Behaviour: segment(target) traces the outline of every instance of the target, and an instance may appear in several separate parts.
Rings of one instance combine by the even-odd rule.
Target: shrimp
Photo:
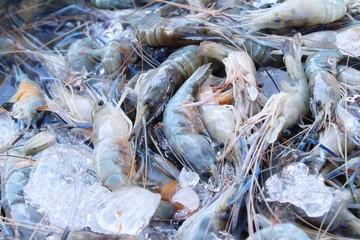
[[[56,142],[55,137],[50,132],[46,131],[47,132],[40,132],[19,146],[16,146],[9,151],[8,152],[9,157],[5,158],[6,162],[1,174],[2,192],[1,190],[2,207],[7,217],[13,221],[18,221],[25,225],[13,226],[13,228],[16,238],[25,239],[29,239],[33,232],[31,225],[41,222],[42,217],[33,206],[30,205],[25,202],[23,190],[28,181],[30,172],[32,168],[33,161],[25,157],[29,155],[34,155],[39,152],[52,145]],[[42,239],[48,234],[41,231],[38,231],[35,235],[35,239]],[[29,228],[26,224],[30,224]]]
[[[131,0],[89,0],[89,3],[93,6],[102,9],[122,9],[133,8],[137,6],[135,5],[141,6],[146,4],[152,2],[152,0],[139,0],[135,1]]]
[[[100,58],[101,52],[97,49],[92,48],[92,41],[88,38],[81,38],[83,39],[79,39],[72,43],[68,49],[67,54],[67,61],[71,67],[72,70],[79,73],[89,72],[93,71],[94,68],[96,63],[96,58]]]
[[[192,46],[187,46],[178,50],[174,53],[170,55],[168,59],[161,64],[161,66],[140,76],[136,86],[135,87],[137,94],[137,100],[138,102],[136,110],[136,117],[134,125],[134,129],[137,134],[141,131],[140,127],[143,122],[148,122],[160,115],[173,91],[177,88],[188,78],[194,73],[197,68],[203,64],[204,58],[197,55],[198,46],[190,45]]]
[[[261,229],[251,236],[250,236],[245,240],[265,240],[280,239],[301,240],[310,240],[310,239],[305,232],[298,227],[291,223],[286,223],[284,224],[280,224],[270,225]]]
[[[131,182],[127,174],[131,174],[135,168],[135,163],[133,145],[129,140],[132,128],[132,123],[122,110],[115,107],[109,102],[105,102],[104,100],[99,100],[93,111],[93,142],[94,146],[93,161],[94,167],[97,174],[99,176],[100,182],[113,191]]]
[[[91,124],[92,120],[92,111],[95,101],[89,94],[84,96],[74,93],[73,87],[69,86],[69,90],[59,81],[53,81],[48,89],[51,97],[46,99],[46,106],[40,107],[39,110],[45,111],[49,111],[54,112],[59,115],[59,117],[69,125],[86,124]]]
[[[331,119],[331,113],[340,99],[340,88],[335,76],[336,72],[336,66],[338,61],[343,55],[337,51],[323,51],[311,55],[307,58],[306,63],[306,74],[309,80],[310,93],[312,97],[312,109],[316,118],[315,122],[320,122],[320,127],[324,124],[326,119]]]
[[[339,123],[340,127],[343,131],[347,133],[347,135],[351,140],[353,143],[359,146],[360,138],[360,116],[359,112],[360,102],[360,95],[353,95],[351,96],[342,98],[337,106],[335,110],[335,114],[337,122]]]
[[[203,20],[192,19],[185,17],[162,18],[153,14],[150,14],[144,18],[138,27],[137,32],[139,42],[147,44],[154,47],[171,46],[181,46],[199,43],[204,40],[209,39],[215,40],[220,39],[229,34],[226,30],[219,29],[215,26]]]
[[[240,118],[237,124],[239,124],[247,119],[247,117],[258,112],[260,105],[258,101],[259,90],[256,83],[256,69],[254,63],[249,55],[244,51],[240,49],[236,49],[212,42],[202,42],[199,49],[200,54],[211,57],[223,62],[225,66],[225,70],[227,75],[223,87],[226,87],[232,85],[233,96],[236,100],[234,105],[236,110],[240,112]]]
[[[235,109],[230,103],[233,99],[232,90],[222,91],[218,96],[214,96],[214,92],[216,92],[216,86],[219,86],[224,79],[218,79],[214,76],[210,76],[199,88],[196,93],[195,97],[198,102],[204,102],[205,104],[200,105],[199,108],[202,120],[204,125],[212,139],[214,139],[220,144],[226,144],[230,142],[234,137],[235,126],[236,122],[235,115]]]
[[[43,92],[39,86],[35,82],[31,81],[25,73],[19,68],[15,69],[17,79],[20,83],[16,92],[9,101],[10,103],[14,103],[10,115],[16,119],[20,120],[22,125],[27,129],[31,126],[36,127],[36,122],[43,117],[43,113],[38,111],[39,107],[45,106],[45,101]]]
[[[201,175],[204,178],[210,177],[214,174],[216,169],[215,164],[216,158],[215,153],[210,144],[210,138],[201,120],[199,110],[196,108],[182,108],[183,105],[187,103],[192,103],[194,100],[193,94],[196,87],[208,77],[209,73],[209,65],[204,65],[194,72],[194,73],[182,86],[170,100],[165,108],[163,116],[164,130],[165,135],[171,150],[178,158],[182,163]]]
[[[336,77],[339,83],[341,89],[343,93],[342,95],[352,95],[359,94],[360,92],[360,71],[354,68],[348,66],[342,65],[338,64],[340,65],[337,65],[337,71],[338,73]]]
[[[346,14],[347,8],[344,0],[288,0],[276,6],[271,8],[252,11],[239,17],[242,26],[247,29],[254,31],[265,28],[275,28],[273,29],[289,26],[296,27],[313,26],[317,24],[326,24],[337,20],[341,18]]]
[[[126,63],[133,64],[137,59],[138,55],[134,52],[132,43],[129,41],[124,39],[122,40],[113,40],[108,43],[103,49],[102,59],[101,62],[106,74],[110,75],[110,78],[115,79],[117,75],[120,71],[122,66]]]

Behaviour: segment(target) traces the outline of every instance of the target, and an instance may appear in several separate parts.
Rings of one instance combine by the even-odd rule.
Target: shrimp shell
[[[297,27],[312,26],[319,24],[326,24],[337,20],[343,17],[346,13],[347,9],[344,0],[288,0],[270,9],[262,9],[253,11],[240,17],[240,21],[242,21],[244,27],[252,31],[265,28],[279,28],[287,26]]]

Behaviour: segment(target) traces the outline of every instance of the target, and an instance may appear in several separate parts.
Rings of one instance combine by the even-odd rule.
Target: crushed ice
[[[271,202],[290,203],[304,210],[309,217],[318,217],[322,216],[329,211],[335,198],[334,197],[335,189],[328,187],[324,184],[324,180],[322,176],[309,173],[309,169],[305,164],[298,162],[290,164],[284,168],[280,174],[275,174],[266,180],[264,189],[267,197],[265,201]]]

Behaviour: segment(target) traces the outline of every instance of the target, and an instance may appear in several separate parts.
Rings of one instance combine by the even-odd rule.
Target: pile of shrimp
[[[205,0],[79,0],[75,1],[31,0],[10,1],[0,0],[0,119],[14,122],[15,138],[2,137],[0,148],[1,202],[0,235],[6,239],[278,239],[347,239],[360,238],[360,151],[360,3],[356,0],[289,0],[285,1]],[[77,176],[64,191],[54,195],[51,208],[44,208],[38,196],[36,203],[30,192],[36,169],[44,165],[44,156],[50,152],[46,160],[59,159],[67,152],[69,158],[89,160],[80,175],[88,174],[94,180],[86,191],[92,192],[95,187],[101,189],[92,205],[74,210],[74,216],[80,212],[96,225],[74,225],[54,220],[51,209],[82,176]],[[308,205],[276,198],[270,193],[274,190],[289,191],[292,185],[295,199]],[[297,176],[302,170],[307,173],[302,181],[310,183],[306,189],[295,189]],[[312,201],[310,196],[317,193],[315,187],[321,185],[331,195]],[[311,206],[315,213],[318,206],[329,206],[319,215],[308,213]],[[319,185],[309,185],[315,178]]]

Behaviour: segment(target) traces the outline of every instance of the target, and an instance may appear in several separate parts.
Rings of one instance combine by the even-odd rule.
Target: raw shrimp
[[[340,128],[345,132],[346,132],[348,137],[352,140],[353,143],[359,146],[360,140],[360,116],[359,112],[360,104],[360,95],[353,95],[351,96],[342,98],[337,106],[335,110],[336,119],[339,124]],[[352,145],[349,142],[348,143],[348,145]]]
[[[70,85],[68,90],[60,81],[53,81],[48,90],[51,97],[46,99],[46,106],[38,108],[41,110],[50,111],[55,113],[70,126],[74,126],[77,124],[91,124],[92,120],[92,111],[95,101],[90,95],[82,95],[76,94]]]
[[[289,223],[284,223],[286,224],[276,224],[271,226],[271,225],[260,230],[251,236],[248,237],[247,240],[267,240],[278,239],[299,240],[310,240],[310,239],[306,234],[306,233],[299,228],[297,227],[293,224]]]
[[[9,102],[14,104],[10,113],[12,117],[13,117],[21,121],[22,125],[27,129],[32,125],[36,129],[36,122],[43,117],[43,113],[39,112],[38,109],[46,104],[45,101],[43,92],[39,86],[34,82],[30,80],[26,74],[21,71],[20,67],[15,69],[17,79],[20,83],[17,90],[15,94],[9,101]]]
[[[213,175],[216,169],[215,164],[216,158],[215,153],[210,144],[210,138],[201,120],[199,111],[196,107],[188,108],[184,108],[183,105],[194,101],[193,94],[197,86],[209,76],[209,65],[205,65],[196,70],[195,72],[182,86],[172,98],[171,98],[164,111],[163,118],[165,136],[172,151],[182,164],[189,167],[199,173],[203,178],[207,178]]]
[[[25,157],[29,155],[34,155],[39,152],[52,145],[56,142],[55,138],[51,133],[46,131],[47,132],[40,132],[22,144],[22,145],[13,147],[8,153],[9,157],[3,158],[6,162],[1,174],[2,192],[1,190],[2,208],[8,218],[15,222],[20,221],[20,226],[14,226],[14,231],[16,238],[25,239],[29,239],[33,233],[32,226],[40,222],[42,217],[34,207],[25,202],[23,190],[28,181],[29,175],[34,161]],[[42,239],[47,235],[42,230],[38,230],[33,239]],[[25,225],[29,223],[29,227]]]
[[[342,65],[338,64],[340,65],[337,65],[337,71],[338,73],[336,77],[340,85],[340,87],[342,91],[342,96],[359,94],[360,92],[360,71],[354,68],[348,66]]]
[[[331,119],[331,113],[340,99],[340,89],[339,85],[335,76],[337,63],[342,56],[342,54],[337,51],[320,51],[322,52],[315,53],[309,56],[306,61],[306,74],[309,80],[309,84],[310,92],[312,100],[312,109],[316,119],[315,122],[319,123],[321,127],[325,123],[326,119]]]
[[[208,132],[212,139],[216,140],[220,144],[226,144],[230,142],[234,138],[235,126],[236,122],[234,108],[230,103],[233,99],[232,93],[232,89],[228,89],[227,91],[223,91],[219,92],[220,94],[214,96],[216,89],[226,79],[218,79],[211,75],[199,88],[196,92],[195,98],[199,102],[204,102],[199,107],[200,112],[203,123]]]
[[[152,2],[152,0],[135,0],[137,1],[129,0],[88,0],[90,4],[94,6],[95,7],[102,9],[122,9],[133,8],[137,6],[141,6],[146,4]]]
[[[68,49],[67,54],[67,60],[73,71],[80,73],[91,72],[95,67],[97,58],[100,58],[101,54],[99,50],[92,47],[92,40],[88,38],[81,38],[83,39],[79,39],[72,43]]]
[[[170,96],[176,88],[180,87],[182,83],[194,73],[196,69],[204,63],[204,58],[197,55],[198,46],[191,45],[180,49],[174,53],[156,69],[151,70],[140,77],[135,88],[137,95],[138,104],[137,105],[136,119],[134,125],[134,129],[137,134],[139,134],[141,125],[150,121],[161,114]]]
[[[101,183],[107,187],[112,191],[120,187],[130,183],[130,176],[126,176],[134,172],[135,164],[133,145],[131,141],[129,140],[132,128],[132,122],[121,109],[115,107],[109,102],[100,99],[93,111],[93,141],[94,147],[93,160],[93,164],[96,172],[99,177]]]
[[[138,33],[138,38],[140,42],[156,47],[169,46],[181,46],[195,44],[207,39],[213,39],[211,40],[222,39],[224,35],[229,35],[229,33],[223,29],[221,29],[203,20],[189,19],[191,18],[183,17],[163,18],[150,13],[149,15],[144,18],[137,29]]]
[[[133,49],[133,44],[129,41],[124,39],[122,40],[111,40],[108,44],[104,46],[103,50],[102,58],[101,62],[106,74],[110,75],[110,78],[115,79],[117,75],[120,71],[122,66],[127,63],[132,64],[136,61],[138,56]]]
[[[276,6],[271,8],[252,11],[239,17],[242,26],[250,31],[254,31],[265,28],[279,28],[287,26],[297,27],[312,26],[319,24],[326,24],[337,20],[341,18],[345,15],[347,10],[345,0],[288,0]]]

